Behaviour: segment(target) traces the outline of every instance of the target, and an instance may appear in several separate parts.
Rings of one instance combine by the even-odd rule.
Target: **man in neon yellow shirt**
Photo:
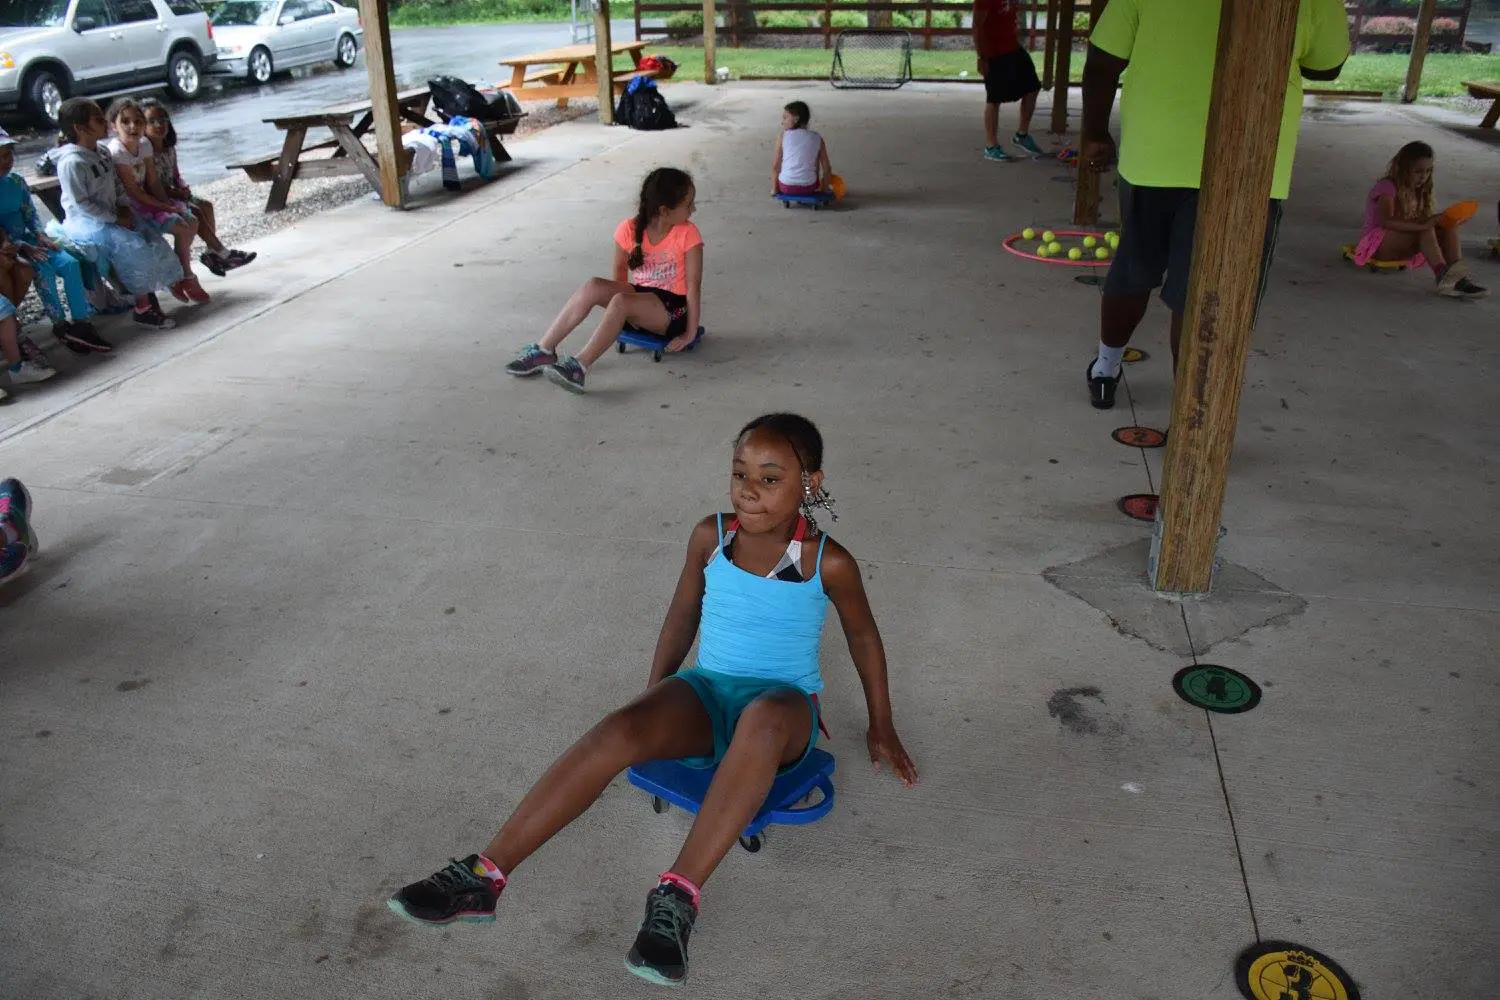
[[[1083,80],[1083,115],[1080,169],[1101,169],[1115,159],[1115,144],[1109,133],[1109,118],[1119,80],[1124,76],[1119,157],[1121,216],[1121,241],[1103,286],[1099,355],[1087,367],[1091,405],[1101,409],[1113,407],[1123,352],[1148,307],[1151,292],[1158,287],[1172,312],[1171,343],[1175,369],[1187,288],[1218,37],[1220,6],[1219,0],[1110,0],[1092,32]],[[1282,203],[1288,194],[1303,97],[1302,80],[1335,80],[1349,54],[1348,26],[1342,0],[1301,0],[1260,267],[1262,293],[1276,238]]]

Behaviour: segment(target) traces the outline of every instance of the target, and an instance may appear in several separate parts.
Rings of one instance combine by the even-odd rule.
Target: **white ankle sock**
[[[1093,377],[1115,378],[1119,375],[1125,347],[1110,347],[1102,343],[1099,345],[1097,358],[1092,369]]]

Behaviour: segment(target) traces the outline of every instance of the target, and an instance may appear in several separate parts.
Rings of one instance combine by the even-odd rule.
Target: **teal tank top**
[[[829,602],[822,585],[821,564],[827,534],[820,539],[814,575],[804,583],[758,577],[738,567],[724,555],[724,527],[721,513],[718,517],[718,547],[705,569],[705,590],[701,608],[698,666],[703,669],[732,676],[781,682],[811,694],[821,690],[820,641]]]

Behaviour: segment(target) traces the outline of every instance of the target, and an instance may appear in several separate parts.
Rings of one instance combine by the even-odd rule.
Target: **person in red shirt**
[[[1028,155],[1041,156],[1042,151],[1028,132],[1041,85],[1030,54],[1020,46],[1018,18],[1020,6],[1015,0],[975,0],[972,15],[973,32],[978,61],[978,69],[984,81],[986,96],[984,122],[986,135],[985,158],[1002,162],[1014,158],[1001,145],[997,137],[999,104],[1020,101],[1019,123],[1012,141]]]

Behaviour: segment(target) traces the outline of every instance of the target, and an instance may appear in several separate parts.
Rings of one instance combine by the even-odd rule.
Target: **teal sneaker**
[[[556,362],[558,357],[552,352],[544,349],[534,343],[523,348],[514,360],[507,364],[504,369],[509,374],[520,377],[529,377],[540,373],[543,368]]]
[[[983,154],[985,159],[996,161],[1007,161],[1013,158],[1004,151],[1003,147],[996,145],[986,147]]]
[[[24,544],[17,542],[0,548],[0,583],[5,583],[22,574],[27,567],[29,556],[28,550]]]
[[[1045,156],[1044,152],[1029,133],[1018,133],[1013,136],[1013,143],[1029,154],[1038,157]]]
[[[548,366],[544,369],[546,377],[551,381],[574,393],[581,394],[585,392],[585,369],[575,357],[567,356],[557,362]]]
[[[657,985],[682,986],[688,971],[687,947],[697,915],[697,909],[685,892],[677,886],[662,883],[649,893],[644,921],[626,960],[626,967],[632,973]]]
[[[39,541],[30,523],[31,503],[29,492],[19,480],[14,478],[8,478],[0,482],[0,521],[8,524],[17,532],[20,544],[25,546],[29,554],[34,554],[39,548]]]

